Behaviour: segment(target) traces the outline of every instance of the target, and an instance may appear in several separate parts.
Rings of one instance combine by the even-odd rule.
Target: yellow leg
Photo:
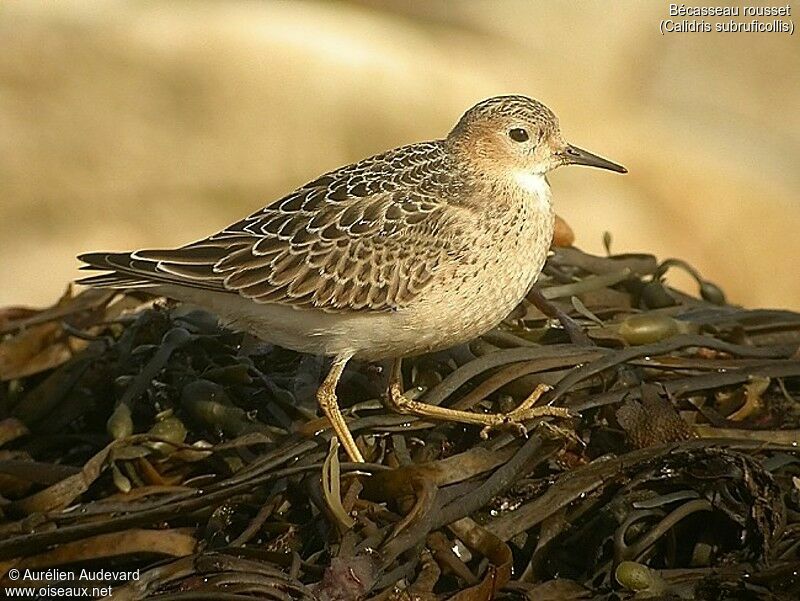
[[[364,458],[359,450],[340,410],[336,393],[336,388],[343,371],[351,355],[341,355],[334,358],[333,363],[329,372],[317,391],[317,398],[320,408],[329,421],[351,461],[356,462],[364,462]]]
[[[530,396],[511,412],[505,413],[484,414],[435,406],[409,399],[403,395],[401,372],[401,359],[396,359],[393,365],[387,396],[389,407],[399,413],[412,415],[425,419],[460,422],[485,426],[481,432],[481,437],[486,439],[491,431],[497,429],[510,429],[521,435],[527,433],[523,422],[530,419],[544,417],[554,417],[567,418],[573,416],[567,408],[547,406],[537,407],[533,406],[544,393],[549,390],[549,386],[540,383]]]

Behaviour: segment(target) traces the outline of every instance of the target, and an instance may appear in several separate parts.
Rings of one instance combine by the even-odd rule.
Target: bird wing
[[[80,256],[92,268],[109,270],[113,273],[86,278],[80,283],[118,287],[146,287],[164,283],[234,293],[257,302],[321,308],[328,311],[382,311],[402,308],[429,285],[436,271],[465,252],[463,234],[473,214],[446,202],[442,197],[455,194],[460,183],[453,176],[439,141],[400,148],[328,173],[209,238],[172,250],[142,250],[131,253],[96,253]]]

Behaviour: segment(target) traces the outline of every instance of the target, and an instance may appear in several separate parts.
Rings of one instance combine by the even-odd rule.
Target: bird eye
[[[528,132],[524,129],[520,128],[512,128],[508,133],[509,137],[513,140],[517,142],[526,142],[529,138]]]

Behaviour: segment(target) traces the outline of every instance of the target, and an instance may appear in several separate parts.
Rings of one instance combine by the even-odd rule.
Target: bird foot
[[[503,414],[497,414],[484,416],[491,422],[482,428],[480,435],[482,439],[487,439],[492,431],[509,431],[518,436],[527,436],[527,429],[524,422],[532,419],[548,417],[568,418],[574,416],[568,409],[560,407],[542,406],[544,407],[520,407],[510,412]]]
[[[400,382],[396,380],[391,382],[387,392],[388,405],[393,410],[403,414],[410,414],[425,419],[432,419],[446,421],[453,421],[484,426],[480,434],[485,440],[493,430],[509,430],[520,436],[525,436],[527,432],[524,422],[533,419],[544,417],[570,418],[574,416],[567,408],[547,406],[533,407],[542,395],[551,388],[541,383],[516,409],[507,413],[486,414],[440,407],[423,403],[408,398],[403,394]]]

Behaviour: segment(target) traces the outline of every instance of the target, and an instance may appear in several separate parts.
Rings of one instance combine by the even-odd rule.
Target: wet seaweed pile
[[[483,440],[478,426],[426,422],[389,412],[381,405],[386,368],[352,364],[339,387],[348,422],[368,462],[349,464],[316,409],[314,394],[325,367],[322,360],[266,345],[243,334],[221,329],[207,313],[142,297],[97,291],[69,294],[45,312],[10,307],[0,313],[0,586],[9,586],[11,569],[32,571],[24,586],[48,584],[44,569],[112,571],[96,580],[114,585],[112,599],[453,600],[795,599],[800,595],[800,458],[797,447],[800,417],[800,313],[728,306],[721,291],[680,260],[660,262],[650,255],[591,256],[571,247],[556,249],[535,291],[500,327],[464,347],[404,361],[406,394],[427,403],[475,411],[510,411],[542,384],[550,387],[539,402],[570,408],[573,418],[529,423],[527,438],[500,431]],[[698,281],[698,298],[670,289],[662,280],[669,269],[687,269]]]

